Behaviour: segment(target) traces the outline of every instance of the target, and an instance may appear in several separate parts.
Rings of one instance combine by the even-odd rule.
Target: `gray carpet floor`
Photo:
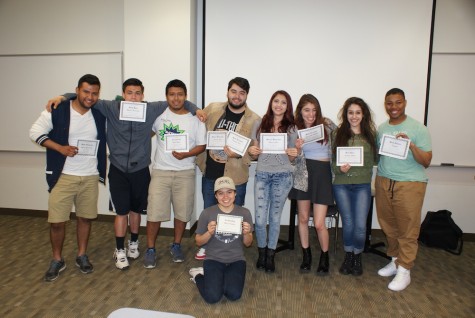
[[[243,296],[239,301],[231,302],[224,299],[218,304],[208,305],[201,298],[194,284],[189,279],[188,269],[203,264],[193,258],[196,248],[192,238],[184,238],[182,245],[187,258],[184,263],[173,263],[167,248],[173,238],[166,236],[158,236],[157,245],[159,259],[156,269],[145,269],[142,265],[142,257],[132,262],[129,271],[116,270],[112,257],[115,244],[112,223],[96,221],[93,225],[88,254],[95,268],[94,273],[86,275],[81,273],[74,263],[76,250],[75,221],[69,221],[63,255],[68,266],[56,281],[49,283],[42,281],[50,260],[49,226],[45,218],[21,216],[0,215],[0,247],[2,263],[0,267],[0,317],[106,317],[116,309],[127,307],[186,314],[196,317],[475,317],[475,242],[466,242],[461,256],[454,256],[444,251],[420,246],[416,267],[411,271],[412,283],[404,292],[392,292],[386,288],[391,279],[379,277],[375,272],[388,261],[377,255],[368,253],[363,256],[364,273],[361,277],[345,276],[337,273],[343,257],[340,237],[337,255],[331,253],[331,274],[326,277],[315,276],[314,270],[319,257],[314,257],[312,273],[300,274],[298,270],[301,260],[301,253],[297,236],[296,250],[284,250],[276,255],[276,273],[270,274],[257,271],[254,266],[257,255],[256,243],[246,251],[247,271],[245,290]],[[313,229],[311,239],[314,255],[317,254],[317,241]],[[145,250],[145,237],[141,236],[141,252]],[[373,241],[383,240],[383,237],[374,237]]]

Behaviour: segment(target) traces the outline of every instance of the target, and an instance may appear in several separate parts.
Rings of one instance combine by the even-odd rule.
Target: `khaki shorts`
[[[76,211],[76,216],[88,219],[93,219],[97,217],[98,210],[97,206],[98,200],[98,185],[99,177],[98,175],[88,176],[78,176],[62,174],[61,175],[58,181],[51,191],[48,202],[48,223],[57,223],[69,221],[73,203]]]
[[[171,205],[173,205],[174,217],[182,222],[186,222],[190,221],[194,206],[195,186],[195,169],[180,171],[170,171],[153,169],[149,189],[147,213],[147,220],[153,222],[161,222],[171,220]]]

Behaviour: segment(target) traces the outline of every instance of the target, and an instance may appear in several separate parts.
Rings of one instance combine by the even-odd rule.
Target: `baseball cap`
[[[214,188],[214,192],[215,192],[221,189],[225,188],[229,189],[236,190],[234,182],[231,178],[227,177],[219,177],[215,182]]]

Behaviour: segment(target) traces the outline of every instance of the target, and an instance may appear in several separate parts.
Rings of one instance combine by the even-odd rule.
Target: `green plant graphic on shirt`
[[[169,123],[171,124],[164,124],[162,129],[159,130],[159,135],[162,141],[164,141],[164,135],[167,134],[181,134],[185,132],[184,130],[180,130],[179,127],[179,125],[173,125],[173,123]]]

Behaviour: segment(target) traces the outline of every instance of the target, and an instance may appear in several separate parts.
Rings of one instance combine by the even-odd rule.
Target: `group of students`
[[[246,101],[249,85],[247,80],[237,76],[228,83],[227,102],[209,104],[204,112],[186,100],[187,92],[185,84],[179,80],[171,80],[165,88],[167,102],[143,102],[144,88],[140,80],[133,78],[124,81],[122,89],[122,100],[105,101],[99,99],[100,81],[95,75],[87,74],[80,78],[75,93],[55,97],[47,102],[47,108],[30,128],[30,139],[47,148],[47,164],[46,173],[49,186],[48,216],[53,257],[43,279],[48,282],[56,280],[67,265],[62,255],[66,226],[73,204],[76,209],[78,249],[76,265],[83,274],[93,273],[94,268],[86,254],[92,219],[97,218],[98,180],[105,183],[106,161],[106,141],[109,148],[109,185],[112,206],[116,214],[114,225],[116,244],[114,255],[116,267],[121,270],[129,269],[129,259],[139,258],[138,232],[141,214],[147,214],[147,249],[143,259],[144,268],[154,268],[156,264],[155,242],[161,222],[171,219],[171,205],[173,205],[175,234],[170,249],[173,262],[183,262],[185,258],[180,244],[186,224],[190,220],[194,205],[195,179],[195,160],[203,172],[202,187],[205,208],[215,205],[218,201],[214,191],[215,181],[225,174],[231,176],[238,203],[243,206],[250,161],[249,155],[241,156],[226,146],[222,149],[204,152],[206,144],[206,130],[231,130],[247,137],[254,136],[261,119],[247,107]],[[165,137],[174,134],[186,134],[186,150],[176,151],[166,151]],[[151,132],[156,134],[157,149],[150,176]],[[125,243],[128,222],[130,225],[130,239],[126,248]],[[206,119],[206,126],[193,117],[195,113],[202,121]]]
[[[156,264],[155,242],[161,222],[169,219],[173,204],[175,236],[170,249],[174,262],[182,262],[184,258],[180,244],[186,224],[190,219],[194,204],[195,161],[203,173],[202,184],[204,210],[200,215],[196,232],[196,242],[201,248],[197,259],[204,259],[203,267],[193,268],[189,272],[206,302],[215,303],[224,296],[232,300],[240,299],[244,286],[246,267],[242,246],[251,246],[255,229],[258,249],[257,270],[275,272],[275,252],[279,236],[282,211],[287,198],[298,200],[298,228],[303,256],[300,271],[311,271],[312,257],[309,239],[308,221],[312,214],[321,252],[316,274],[325,276],[329,271],[329,236],[325,221],[328,206],[336,203],[341,213],[345,258],[339,270],[342,274],[362,275],[363,271],[361,255],[364,248],[367,216],[370,204],[373,166],[379,164],[375,185],[378,220],[388,239],[388,254],[393,260],[378,272],[381,276],[397,275],[388,286],[391,290],[402,290],[410,284],[410,272],[416,256],[420,216],[427,180],[424,170],[430,163],[432,152],[428,129],[405,114],[406,100],[403,90],[393,88],[385,95],[385,107],[390,119],[376,130],[369,107],[363,99],[355,97],[348,98],[339,112],[339,126],[324,116],[318,99],[309,93],[301,97],[294,111],[290,94],[280,89],[271,96],[267,110],[262,119],[249,108],[246,102],[249,86],[247,79],[236,77],[228,83],[227,102],[210,104],[201,111],[186,100],[186,86],[179,80],[170,81],[166,89],[167,102],[147,103],[145,122],[127,121],[122,117],[119,102],[98,100],[100,84],[91,74],[79,80],[76,94],[57,97],[47,103],[60,105],[43,113],[31,129],[30,138],[47,148],[47,165],[54,164],[54,169],[47,168],[47,178],[56,180],[50,186],[49,217],[53,259],[45,276],[46,281],[55,280],[66,265],[61,255],[64,230],[73,202],[78,220],[78,256],[75,263],[83,273],[91,273],[93,268],[86,255],[91,220],[97,215],[97,175],[103,182],[105,177],[105,135],[109,148],[110,167],[109,175],[111,198],[116,214],[115,229],[117,246],[114,255],[118,269],[129,268],[128,258],[138,258],[138,228],[140,224],[140,214],[147,213],[147,250],[144,257],[144,266],[152,269]],[[253,140],[242,156],[226,146],[221,150],[206,150],[206,130],[231,130]],[[378,155],[380,138],[384,133],[410,140],[410,152],[405,160]],[[287,133],[287,148],[284,153],[266,153],[260,147],[260,134]],[[348,147],[363,147],[364,165],[336,164],[337,148]],[[257,160],[254,190],[255,212],[255,228],[249,210],[243,207],[251,160]],[[190,133],[189,152],[164,151],[164,134]],[[243,218],[240,233],[225,233],[216,230],[218,214],[231,214]],[[123,97],[126,101],[139,102],[143,100],[143,85],[130,78],[123,84]],[[297,131],[323,124],[323,137],[320,141],[306,142]],[[100,148],[91,156],[77,156],[82,141],[96,141]],[[150,181],[150,132],[157,134],[157,148]],[[131,238],[127,249],[124,242],[127,229],[127,214],[129,217]],[[74,118],[76,112],[90,117],[87,125]],[[82,186],[82,176],[92,176],[89,187]],[[58,187],[54,184],[67,177],[75,179]],[[89,127],[89,135],[83,136],[85,127]],[[85,197],[89,198],[87,205],[80,203]],[[193,116],[195,112],[205,124]]]
[[[194,154],[204,151],[205,137],[205,127],[192,114],[203,112],[186,100],[187,91],[184,82],[177,80],[170,81],[166,88],[167,102],[152,102],[144,104],[138,122],[126,114],[132,111],[122,107],[119,100],[108,101],[99,99],[100,81],[96,76],[87,73],[79,81],[75,94],[67,94],[54,98],[47,103],[47,108],[30,128],[30,138],[47,149],[47,178],[60,182],[68,177],[80,181],[82,176],[96,177],[96,186],[90,190],[96,195],[85,194],[80,182],[77,188],[67,184],[49,182],[50,195],[48,204],[51,240],[53,249],[53,259],[45,276],[46,281],[55,280],[66,265],[61,255],[65,226],[74,203],[78,220],[78,241],[83,241],[86,246],[90,231],[90,220],[97,215],[97,174],[105,183],[106,151],[106,140],[109,151],[109,186],[112,206],[116,214],[114,225],[116,245],[113,255],[117,269],[125,270],[129,268],[128,258],[137,259],[140,255],[138,238],[141,215],[146,214],[148,203],[160,206],[160,210],[154,210],[147,219],[148,245],[150,251],[144,261],[144,267],[153,268],[155,260],[154,243],[149,239],[157,236],[160,222],[170,218],[170,208],[165,205],[165,200],[172,201],[171,191],[182,190],[174,196],[184,195],[185,199],[175,200],[181,210],[175,217],[175,230],[177,239],[170,249],[174,262],[180,262],[184,260],[179,243],[192,212],[194,203]],[[190,150],[179,154],[175,152],[165,153],[163,145],[164,135],[158,131],[163,128],[168,133],[181,125],[183,130],[189,130]],[[140,80],[132,78],[123,82],[122,97],[126,102],[142,102],[145,88]],[[178,160],[181,183],[172,188],[170,179],[155,176],[162,166],[169,167],[175,165]],[[152,177],[149,168],[151,160],[151,131],[157,132],[157,153],[161,166],[154,163]],[[82,261],[75,262],[85,274],[94,270],[85,252],[85,248],[80,248],[77,255]],[[152,189],[161,188],[159,196],[152,190],[149,196],[149,184],[158,181]],[[129,222],[131,238],[125,248],[125,238]],[[87,207],[80,204],[88,196],[92,200]],[[171,120],[180,120],[173,126],[165,126]],[[79,228],[83,221],[89,224],[87,229]],[[89,147],[94,150],[90,153],[81,152]],[[93,114],[96,122],[87,119]],[[86,211],[92,215],[81,216]],[[100,146],[94,151],[96,145]]]
[[[298,227],[303,257],[300,270],[308,273],[311,269],[312,259],[309,238],[308,221],[312,213],[321,251],[316,275],[326,275],[329,271],[329,237],[325,222],[328,206],[336,203],[341,213],[345,256],[339,270],[340,274],[358,276],[363,274],[362,257],[366,236],[366,223],[372,198],[371,187],[374,166],[378,164],[378,172],[375,182],[376,198],[379,222],[388,239],[388,256],[392,257],[391,262],[377,272],[382,277],[396,276],[387,287],[394,291],[404,290],[410,283],[410,270],[414,265],[417,252],[417,241],[420,225],[420,217],[427,181],[425,169],[429,166],[432,156],[430,135],[427,128],[405,114],[406,101],[404,91],[395,87],[386,93],[384,103],[389,119],[377,129],[372,118],[372,111],[365,101],[358,97],[347,98],[340,111],[338,126],[324,116],[318,99],[309,93],[301,97],[294,112],[290,95],[281,89],[272,95],[267,109],[248,153],[257,162],[254,191],[255,209],[255,228],[258,250],[256,269],[275,272],[275,251],[279,235],[282,210],[287,197],[297,200],[298,212]],[[190,273],[204,299],[211,303],[217,302],[223,295],[232,300],[242,293],[246,267],[241,264],[240,270],[231,269],[227,273],[225,264],[235,264],[220,258],[223,275],[217,275],[215,260],[206,258],[203,267],[191,268]],[[383,134],[409,140],[407,157],[399,158],[377,154]],[[263,153],[259,143],[261,133],[286,133],[288,139],[285,154]],[[210,218],[206,209],[199,220],[196,240],[199,245],[214,241],[215,217]],[[353,165],[337,161],[337,152],[340,147],[362,147],[362,165]],[[314,127],[323,124],[323,138],[319,141],[306,143],[304,139],[298,137],[298,130]],[[250,246],[250,241],[246,238],[243,225],[243,246]],[[219,211],[224,211],[217,193]],[[210,247],[208,253],[213,249],[213,258],[218,250]],[[233,192],[234,187],[230,186],[227,190]],[[225,255],[223,250],[217,254]]]
[[[321,252],[316,275],[326,275],[329,271],[329,237],[325,222],[328,206],[336,203],[341,215],[343,228],[344,260],[339,269],[340,274],[360,276],[363,272],[362,259],[366,236],[366,223],[372,198],[371,187],[374,166],[378,165],[375,181],[375,192],[378,220],[388,240],[387,255],[392,258],[390,263],[377,272],[382,277],[395,276],[387,287],[394,291],[404,290],[410,283],[410,270],[413,266],[417,253],[417,240],[420,228],[421,211],[428,179],[425,170],[430,164],[432,156],[431,140],[428,128],[404,113],[407,103],[404,91],[394,87],[386,93],[384,104],[389,119],[376,129],[371,110],[365,101],[358,97],[347,98],[340,111],[338,126],[324,116],[318,99],[310,94],[303,95],[297,104],[294,117],[290,95],[283,91],[278,91],[272,97],[266,114],[259,129],[259,133],[287,132],[289,148],[286,155],[261,154],[258,146],[249,147],[249,152],[253,157],[259,156],[256,170],[255,191],[256,234],[259,252],[256,268],[272,272],[275,270],[274,255],[280,227],[280,217],[283,205],[282,198],[296,199],[298,211],[298,228],[303,257],[300,269],[304,273],[311,270],[312,256],[310,247],[308,221],[312,213]],[[407,157],[379,155],[381,140],[384,134],[408,140]],[[362,164],[352,165],[336,160],[339,147],[362,147]],[[297,137],[297,130],[323,125],[323,139],[316,142],[304,143],[303,139]],[[266,226],[269,217],[269,233],[266,241]],[[273,200],[267,200],[273,194]]]

